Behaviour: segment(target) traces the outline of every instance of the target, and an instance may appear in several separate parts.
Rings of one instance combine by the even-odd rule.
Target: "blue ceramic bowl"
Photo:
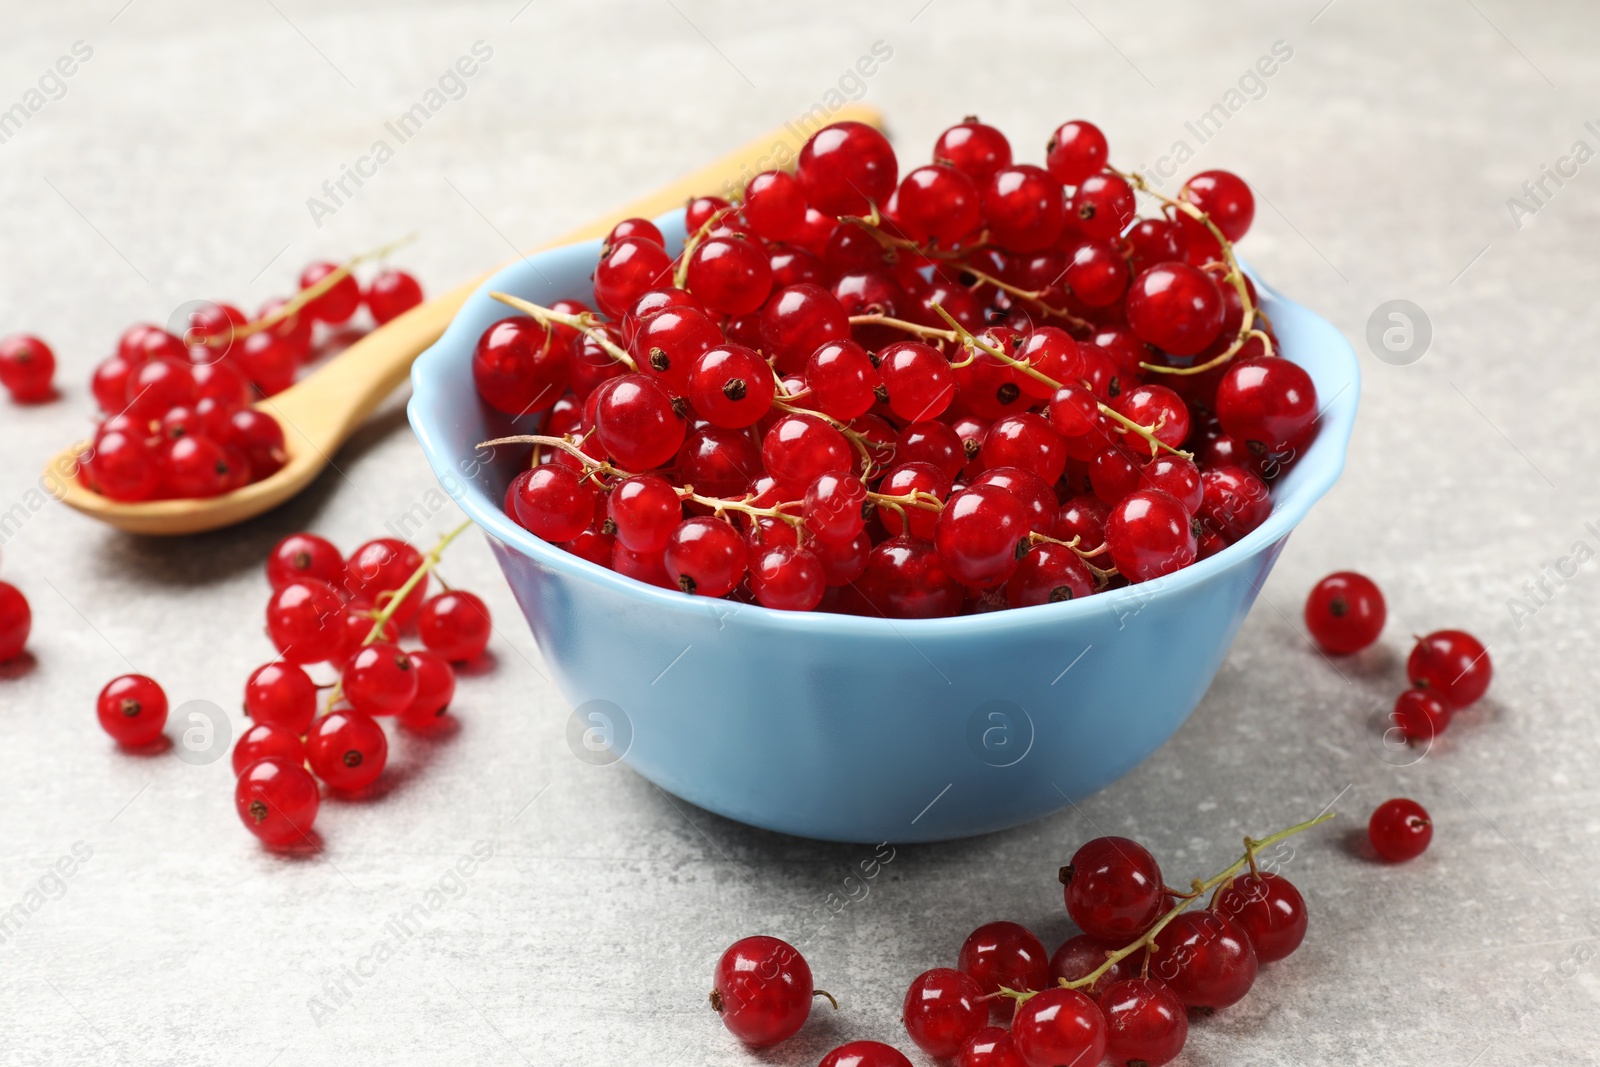
[[[1274,511],[1261,527],[1220,554],[1155,581],[1071,602],[959,618],[895,621],[822,613],[789,613],[655,588],[575,557],[532,536],[502,512],[503,491],[525,449],[480,453],[475,444],[511,432],[534,432],[533,420],[510,421],[479,402],[470,373],[470,356],[482,329],[511,312],[487,294],[498,289],[544,305],[561,298],[588,299],[598,240],[541,253],[506,267],[470,298],[441,339],[415,362],[409,417],[440,483],[485,532],[562,693],[575,709],[567,735],[579,756],[601,763],[617,756],[659,787],[721,815],[775,831],[840,842],[927,841],[977,834],[1025,823],[1102,788],[1137,765],[1174,733],[1204,695],[1289,533],[1340,475],[1358,401],[1358,366],[1352,348],[1331,324],[1262,285],[1259,289],[1285,351],[1310,372],[1325,409],[1319,434],[1305,455],[1274,487]],[[657,221],[681,242],[682,212]]]

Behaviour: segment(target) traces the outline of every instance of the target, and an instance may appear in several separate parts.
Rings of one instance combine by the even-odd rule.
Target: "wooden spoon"
[[[275,418],[284,429],[288,462],[274,475],[217,498],[118,503],[82,487],[75,477],[80,456],[92,446],[82,440],[52,458],[46,468],[44,484],[58,486],[58,496],[74,509],[127,532],[161,536],[190,534],[221,528],[253,518],[281,504],[311,484],[350,435],[390,393],[407,378],[413,360],[438,339],[461,306],[493,271],[417,307],[367,334],[334,359],[287,390],[255,405]],[[604,217],[580,227],[542,247],[550,248],[603,236],[622,218],[652,218],[683,205],[690,197],[718,191],[728,182],[741,190],[745,181],[761,171],[789,166],[812,131],[792,123],[768,133],[698,171]],[[849,104],[830,116],[830,121],[858,121],[881,127],[883,119],[874,109]]]

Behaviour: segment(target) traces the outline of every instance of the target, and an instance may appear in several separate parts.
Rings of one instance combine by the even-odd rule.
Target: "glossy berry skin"
[[[877,370],[867,350],[853,340],[828,341],[817,348],[807,360],[804,377],[811,394],[809,405],[836,419],[847,421],[867,413],[878,400],[876,390],[880,384]]]
[[[1465,708],[1484,696],[1492,679],[1492,663],[1484,645],[1469,633],[1457,630],[1441,630],[1420,638],[1407,660],[1407,674],[1413,686],[1429,689],[1454,710]]]
[[[1127,290],[1130,280],[1127,264],[1118,250],[1109,241],[1085,240],[1074,249],[1064,273],[1064,279],[1073,295],[1090,308],[1108,307],[1119,300]]]
[[[1078,991],[1058,987],[1044,990],[1020,1006],[1012,1023],[1013,1042],[1024,1063],[1031,1067],[1096,1067],[1104,1057],[1106,1046],[1105,1020],[1100,1010],[1090,998]]]
[[[417,679],[416,694],[411,703],[400,715],[403,724],[414,729],[427,729],[446,712],[455,692],[455,672],[449,662],[432,652],[425,649],[408,651],[407,656]]]
[[[1184,1003],[1168,986],[1154,979],[1134,977],[1115,984],[1105,991],[1099,1002],[1106,1020],[1106,1055],[1115,1065],[1137,1064],[1155,1067],[1171,1062],[1182,1050],[1188,1034],[1188,1020]]]
[[[1282,357],[1253,357],[1235,361],[1218,384],[1214,409],[1224,433],[1246,444],[1255,455],[1280,452],[1303,439],[1312,429],[1317,417],[1317,393],[1309,374],[1298,365]]]
[[[364,294],[364,300],[374,320],[381,326],[422,303],[423,291],[419,282],[411,274],[390,268],[380,273],[371,281]]]
[[[1068,914],[1084,933],[1094,938],[1126,944],[1144,933],[1163,913],[1164,893],[1160,866],[1150,852],[1135,841],[1121,837],[1099,837],[1083,844],[1060,872]]]
[[[1356,572],[1336,572],[1319,581],[1312,589],[1306,601],[1304,616],[1308,631],[1321,649],[1331,655],[1349,655],[1369,647],[1379,637],[1386,619],[1386,604],[1380,589],[1368,578]]]
[[[607,505],[610,520],[614,526],[617,541],[633,552],[650,555],[663,551],[671,534],[682,520],[682,505],[672,483],[659,475],[637,475],[618,484],[608,496]]]
[[[231,765],[236,776],[258,760],[269,758],[278,758],[295,765],[303,763],[305,759],[305,747],[300,735],[285,728],[264,723],[256,723],[244,732],[236,743],[231,755]]]
[[[1148,268],[1135,279],[1128,291],[1126,305],[1128,325],[1141,340],[1175,355],[1195,355],[1219,336],[1223,322],[1224,304],[1221,293],[1211,276],[1192,266],[1177,262],[1167,262]]]
[[[736,237],[712,237],[698,245],[690,257],[686,279],[689,290],[715,312],[733,316],[748,314],[764,304],[771,290],[772,276],[767,254],[758,242]]]
[[[1017,569],[1026,545],[1030,524],[1027,509],[1015,494],[997,485],[973,485],[954,494],[946,503],[935,524],[934,541],[941,560],[953,576],[964,585],[977,589],[992,588],[1005,582]]]
[[[728,200],[715,196],[693,197],[686,206],[685,225],[687,232],[692,234],[697,232],[718,213],[726,211],[730,206]]]
[[[280,757],[269,757],[258,760],[246,767],[237,780],[235,792],[236,809],[244,826],[269,846],[279,847],[313,842],[309,836],[320,804],[320,794],[316,782],[305,768]]]
[[[205,437],[182,437],[165,445],[158,458],[162,479],[161,486],[165,496],[180,498],[207,498],[219,495],[229,490],[237,479],[234,463],[222,445]]]
[[[780,371],[786,373],[802,371],[812,353],[825,342],[850,338],[850,328],[846,310],[835,295],[827,289],[810,282],[790,286],[773,295],[761,312],[760,330],[763,352],[773,360]]]
[[[296,579],[313,578],[332,584],[342,583],[346,562],[335,545],[314,533],[292,533],[279,541],[269,553],[266,564],[266,574],[272,589],[278,589]]]
[[[915,537],[899,536],[870,547],[865,566],[854,584],[870,609],[870,614],[890,618],[930,618],[954,615],[960,608],[965,595],[962,586],[950,572],[932,543]],[[830,584],[845,584],[833,581],[830,577]]]
[[[465,662],[474,659],[484,651],[493,629],[489,609],[477,595],[463,590],[450,590],[432,597],[423,604],[417,619],[419,637],[427,648],[448,662]]]
[[[1050,543],[1042,543],[1027,551],[1006,585],[1007,601],[1012,608],[1063,602],[1091,595],[1094,591],[1094,577],[1073,548]]]
[[[809,1017],[814,995],[812,972],[802,955],[791,945],[775,937],[757,935],[739,939],[724,952],[714,969],[711,1002],[727,1029],[746,1044],[756,1047],[770,1046],[793,1036]]]
[[[714,597],[724,596],[736,587],[744,576],[748,560],[748,550],[744,539],[730,523],[720,519],[703,516],[684,521],[670,535],[664,550],[663,559],[669,578],[685,593]]]
[[[10,394],[15,402],[28,404],[46,401],[54,395],[53,379],[56,363],[52,350],[41,340],[35,337],[19,334],[0,339],[0,383]]]
[[[1060,478],[1068,457],[1064,441],[1045,418],[1031,411],[1005,416],[995,421],[986,433],[981,446],[980,457],[985,468],[1012,467],[1028,470],[1037,475],[1048,485],[1052,485]]]
[[[981,201],[983,217],[989,228],[991,241],[1009,252],[1028,252],[1040,250],[1054,244],[1065,225],[1067,210],[1060,182],[1043,169],[1029,164],[1016,164],[995,172],[983,189]]]
[[[1071,211],[1078,229],[1090,238],[1108,241],[1116,240],[1136,215],[1136,205],[1133,190],[1126,180],[1115,174],[1102,173],[1088,176],[1078,186],[1072,198]]]
[[[1013,157],[1012,149],[1005,135],[998,129],[973,119],[969,119],[945,130],[936,141],[933,152],[933,162],[950,165],[977,183],[983,183],[995,172],[1011,164]]]
[[[935,419],[945,412],[955,396],[955,374],[948,361],[938,350],[920,342],[906,341],[891,344],[879,351],[879,373],[888,395],[890,408],[897,417],[912,422]]]
[[[799,494],[825,473],[853,469],[855,453],[842,433],[818,417],[801,413],[788,413],[775,421],[762,439],[762,458],[767,472],[780,486]]]
[[[1077,186],[1090,176],[1103,170],[1107,162],[1108,148],[1106,138],[1097,126],[1084,120],[1074,120],[1061,125],[1051,137],[1046,147],[1046,165],[1052,175],[1065,186]]]
[[[947,1059],[956,1055],[970,1036],[986,1025],[989,1015],[988,1004],[981,1000],[983,990],[974,979],[961,971],[949,968],[936,968],[920,975],[911,983],[903,1001],[902,1020],[912,1041],[928,1055],[937,1059]]]
[[[392,538],[381,538],[361,544],[349,557],[346,566],[345,587],[354,599],[370,603],[380,609],[387,606],[388,594],[399,590],[423,562],[422,554],[406,542]],[[431,579],[425,574],[393,613],[392,618],[397,626],[404,627],[415,618],[426,598]]]
[[[758,174],[747,183],[744,197],[743,214],[752,231],[767,241],[776,242],[792,241],[804,236],[807,205],[804,189],[797,178],[787,172],[774,170]]]
[[[521,472],[513,481],[509,494],[512,505],[512,515],[518,523],[536,536],[551,543],[561,543],[575,538],[592,524],[595,507],[595,493],[591,483],[575,470],[557,463],[547,463],[533,469]]]
[[[362,789],[376,780],[385,766],[388,748],[384,731],[372,718],[358,711],[334,711],[317,720],[313,725],[306,742],[307,760],[317,777],[334,789],[348,791]]]
[[[889,496],[908,497],[915,493],[927,494],[940,501],[948,497],[952,487],[952,477],[929,464],[913,461],[899,464],[887,473],[878,485],[878,491]],[[908,532],[914,537],[929,540],[933,539],[940,512],[906,505],[902,514],[889,507],[880,508],[879,514],[884,527],[895,537]]]
[[[361,302],[360,285],[352,274],[346,274],[329,289],[305,306],[305,310],[311,318],[332,326],[342,325],[354,315]],[[311,287],[339,269],[338,265],[330,262],[314,262],[306,267],[299,278],[301,290]]]
[[[1407,798],[1396,798],[1387,801],[1377,807],[1369,819],[1368,836],[1373,847],[1384,860],[1391,862],[1404,862],[1414,859],[1427,849],[1432,840],[1433,828],[1431,818],[1421,805]]]
[[[652,377],[639,374],[629,374],[604,382],[592,396],[596,437],[609,455],[623,468],[640,472],[668,464],[683,443],[687,425],[673,405],[673,398],[665,387]]]
[[[1231,465],[1220,467],[1210,467],[1200,472],[1202,501],[1196,513],[1199,524],[1204,531],[1220,534],[1230,543],[1238,540],[1259,526],[1272,512],[1272,502],[1269,489],[1255,474],[1239,466]]]
[[[846,472],[829,472],[818,477],[806,490],[802,503],[802,514],[807,531],[819,540],[836,543],[853,541],[862,531],[866,521],[867,487],[856,475]]]
[[[354,653],[342,674],[344,696],[355,710],[370,716],[399,714],[408,708],[416,695],[417,681],[410,659],[397,645],[383,641],[376,641],[361,648]]]
[[[697,413],[713,425],[727,429],[742,429],[754,425],[770,411],[775,391],[775,383],[769,366],[757,353],[745,346],[736,344],[720,344],[703,353],[695,363],[687,381],[687,394]]]
[[[897,219],[910,238],[920,241],[931,241],[946,248],[981,226],[980,193],[972,178],[950,165],[934,164],[916,168],[903,178],[897,193]]]
[[[100,725],[111,737],[124,746],[137,747],[149,744],[160,737],[168,715],[168,702],[165,693],[155,681],[143,675],[131,674],[115,678],[102,689],[97,699],[96,710]]]
[[[1186,1006],[1219,1009],[1234,1004],[1249,991],[1258,970],[1258,962],[1254,947],[1241,926],[1226,916],[1207,910],[1191,911],[1179,914],[1157,934],[1150,958],[1149,976],[1166,983]]]
[[[273,662],[258,668],[250,675],[246,683],[243,701],[245,712],[258,724],[275,726],[300,737],[307,732],[316,713],[317,691],[316,685],[304,670],[292,663]]]
[[[309,664],[334,659],[341,653],[345,640],[344,620],[345,610],[343,599],[328,584],[314,579],[298,579],[275,591],[268,604],[266,614],[269,636],[284,659],[293,664]]]
[[[1292,954],[1303,941],[1309,921],[1303,895],[1285,878],[1270,871],[1257,874],[1247,873],[1237,877],[1219,894],[1215,910],[1235,921],[1249,937],[1260,963],[1276,962]]]
[[[969,935],[962,945],[958,957],[958,968],[977,981],[984,994],[993,994],[1003,987],[1018,991],[1035,991],[1044,989],[1049,985],[1048,956],[1037,936],[1019,924],[1007,921],[997,921],[980,926]]]
[[[1139,384],[1120,392],[1113,405],[1120,414],[1150,429],[1154,437],[1175,449],[1189,436],[1191,421],[1187,405],[1172,389],[1156,384]],[[1140,441],[1132,442],[1129,447],[1145,450],[1151,447]]]
[[[1085,977],[1106,963],[1109,953],[1119,950],[1130,940],[1106,941],[1081,933],[1065,940],[1050,959],[1050,980],[1057,984],[1060,980],[1075,981]],[[1093,985],[1082,990],[1096,1000],[1113,984],[1138,975],[1145,953],[1139,952],[1115,962]]]
[[[83,466],[91,484],[96,491],[113,500],[124,502],[136,502],[150,499],[156,495],[161,481],[157,452],[146,443],[146,439],[133,433],[112,430],[98,434],[93,451]]]
[[[600,260],[593,275],[595,301],[600,311],[613,320],[620,319],[625,311],[645,292],[663,284],[671,277],[672,261],[661,244],[646,237],[628,237],[612,243]]]
[[[248,462],[253,480],[260,480],[278,471],[288,460],[282,428],[271,415],[251,408],[246,408],[234,412],[231,417],[232,429],[231,443],[243,452]]]
[[[1006,1028],[995,1026],[986,1026],[973,1034],[964,1042],[955,1059],[955,1067],[1027,1067]]]
[[[832,1050],[819,1062],[819,1067],[913,1067],[909,1059],[893,1047],[876,1041],[861,1040],[849,1042]]]
[[[0,664],[13,660],[22,653],[31,631],[32,618],[30,605],[24,595],[15,586],[0,580]]]
[[[480,398],[495,410],[512,415],[522,415],[547,409],[556,403],[566,386],[571,370],[571,346],[559,343],[540,325],[531,318],[518,316],[501,320],[487,328],[479,338],[472,359],[473,378]]]
[[[1246,234],[1253,220],[1255,208],[1254,199],[1248,185],[1236,175],[1224,170],[1210,170],[1195,175],[1186,182],[1179,194],[1180,199],[1187,200],[1209,216],[1211,220],[1230,242],[1237,242]]]
[[[606,241],[607,245],[627,237],[640,237],[665,246],[665,240],[659,228],[650,220],[641,218],[630,218],[617,223],[610,232]]]
[[[1397,699],[1391,714],[1391,721],[1407,742],[1415,744],[1427,745],[1448,727],[1453,716],[1453,709],[1431,689],[1410,688],[1401,693]]]
[[[781,610],[810,611],[819,604],[826,591],[826,573],[822,563],[814,552],[786,543],[751,550],[749,572],[751,590],[761,606]]]
[[[1196,538],[1188,513],[1177,499],[1159,490],[1139,490],[1128,495],[1114,505],[1106,522],[1106,543],[1118,571],[1131,582],[1142,582],[1171,573],[1194,562],[1197,553]]]
[[[193,404],[197,394],[192,371],[188,365],[175,359],[161,358],[141,364],[132,371],[127,380],[126,406],[119,409],[140,420],[159,420],[171,407]]]
[[[893,149],[882,133],[873,127],[857,122],[839,122],[823,128],[811,137],[802,148],[797,159],[796,173],[810,206],[829,215],[865,215],[872,204],[884,204],[895,189],[898,176],[898,166]]]

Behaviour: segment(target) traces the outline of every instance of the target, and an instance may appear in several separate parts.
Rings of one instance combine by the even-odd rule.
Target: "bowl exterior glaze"
[[[548,545],[519,527],[500,510],[503,490],[527,449],[475,450],[478,441],[534,429],[537,419],[513,420],[489,410],[476,396],[470,371],[472,349],[482,329],[511,312],[487,294],[498,289],[546,305],[560,297],[586,299],[599,241],[538,254],[503,269],[468,301],[444,336],[415,363],[409,417],[441,485],[484,531],[563,695],[575,707],[568,738],[605,760],[607,748],[662,789],[724,816],[776,831],[841,842],[929,842],[1020,825],[1098,790],[1133,768],[1169,738],[1201,700],[1291,530],[1341,473],[1360,388],[1355,354],[1334,326],[1262,285],[1261,294],[1285,350],[1311,374],[1324,408],[1319,436],[1274,488],[1274,512],[1259,529],[1217,556],[1150,583],[1071,602],[962,618],[906,621],[778,611],[649,587]],[[682,212],[658,221],[681,241]]]

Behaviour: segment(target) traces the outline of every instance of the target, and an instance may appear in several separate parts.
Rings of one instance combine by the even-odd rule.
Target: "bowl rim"
[[[1196,587],[1262,554],[1288,535],[1343,473],[1360,393],[1360,367],[1351,343],[1331,323],[1266,283],[1241,259],[1241,264],[1267,303],[1302,314],[1323,331],[1347,381],[1318,413],[1322,428],[1296,467],[1304,478],[1289,495],[1274,498],[1273,511],[1258,528],[1220,552],[1165,576],[1105,593],[1057,603],[976,614],[926,619],[877,618],[822,611],[788,611],[722,598],[697,597],[651,585],[589,561],[542,540],[515,523],[476,481],[449,475],[461,491],[450,491],[440,472],[454,470],[442,429],[447,412],[436,410],[429,381],[451,371],[452,355],[476,344],[465,323],[467,312],[495,291],[516,291],[529,273],[548,281],[539,267],[541,260],[580,255],[597,257],[603,238],[551,248],[504,266],[475,290],[438,340],[416,358],[411,371],[413,394],[407,405],[407,415],[437,481],[478,527],[509,548],[564,576],[597,585],[670,612],[697,612],[729,606],[723,615],[781,631],[831,634],[844,637],[903,636],[906,630],[929,636],[962,636],[1063,623],[1124,604],[1130,597],[1141,600]],[[665,230],[682,231],[682,208],[654,219]]]

